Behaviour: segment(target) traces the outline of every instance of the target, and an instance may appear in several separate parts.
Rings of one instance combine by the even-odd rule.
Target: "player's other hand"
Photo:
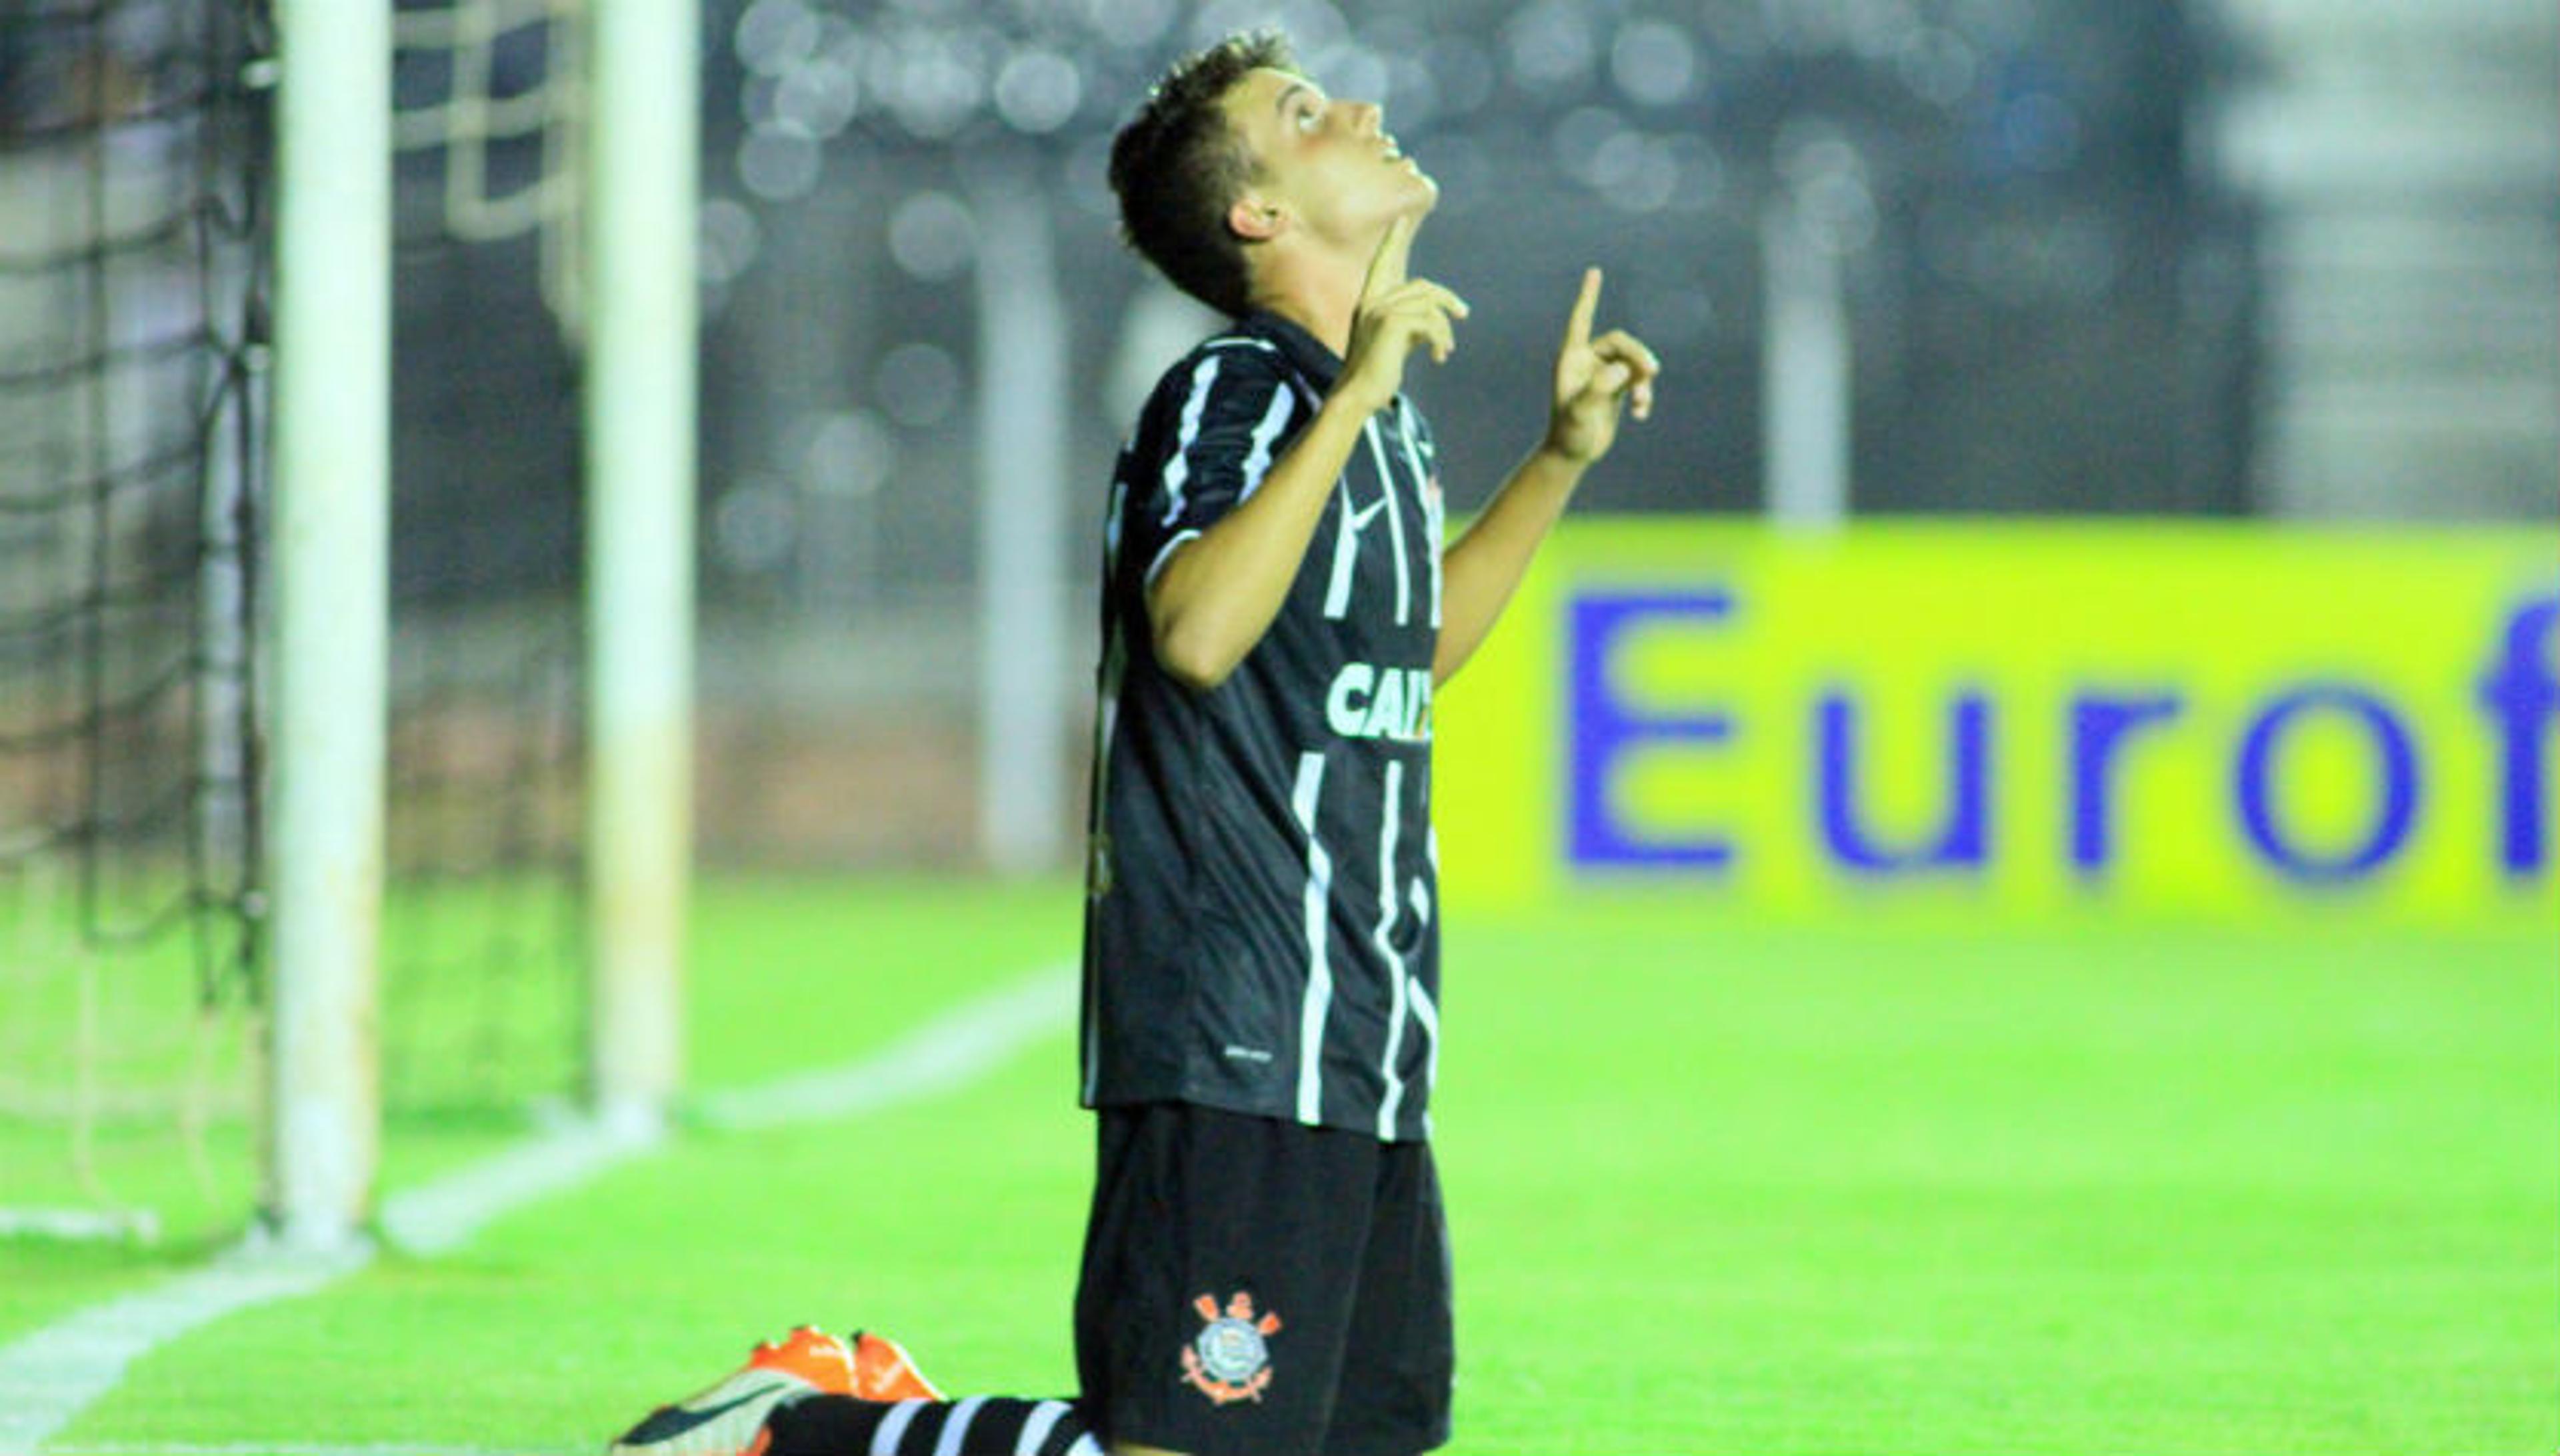
[[[1416,342],[1428,348],[1435,362],[1445,361],[1455,349],[1454,322],[1468,317],[1469,305],[1454,292],[1430,280],[1408,277],[1409,252],[1417,224],[1410,216],[1399,216],[1391,221],[1368,266],[1355,314],[1344,371],[1334,390],[1368,413],[1387,406],[1401,390],[1405,364]]]
[[[1592,332],[1603,276],[1597,267],[1587,270],[1555,361],[1551,414],[1544,448],[1576,464],[1588,464],[1605,455],[1614,443],[1623,408],[1630,407],[1640,421],[1651,415],[1660,364],[1652,350],[1624,330],[1612,330],[1594,339]]]

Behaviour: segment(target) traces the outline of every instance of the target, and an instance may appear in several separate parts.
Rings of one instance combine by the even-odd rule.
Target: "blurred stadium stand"
[[[978,292],[974,240],[989,190],[1035,189],[1048,219],[1075,389],[1058,476],[1068,501],[1069,704],[1085,694],[1094,501],[1139,390],[1206,322],[1119,248],[1102,166],[1110,132],[1171,55],[1238,26],[1280,23],[1331,89],[1383,98],[1398,135],[1445,186],[1420,261],[1478,304],[1457,363],[1416,383],[1446,441],[1453,503],[1469,507],[1530,437],[1552,336],[1580,263],[1611,268],[1608,313],[1654,341],[1673,370],[1664,413],[1590,483],[1585,510],[1756,512],[1763,506],[1761,215],[1784,194],[1838,259],[1854,352],[1853,508],[1860,512],[2551,520],[2560,486],[2560,13],[2545,0],[2181,0],[2134,6],[2098,0],[1403,0],[1179,4],[1172,0],[705,0],[704,831],[710,860],[975,862]],[[557,622],[579,577],[574,320],[560,318],[561,238],[549,228],[455,244],[450,169],[405,151],[400,176],[397,591],[405,611],[513,641],[491,672],[512,680],[527,647],[511,620]],[[486,12],[502,21],[475,85],[496,101],[548,91],[568,0],[401,5],[402,12]],[[495,135],[473,153],[495,198],[559,173],[555,126]],[[403,113],[435,106],[461,83],[424,46],[401,58]],[[9,103],[34,94],[42,61],[0,45]]]
[[[1787,4],[1404,3],[886,5],[716,0],[707,18],[705,581],[708,703],[707,733],[706,804],[754,808],[705,819],[709,853],[971,861],[975,546],[973,194],[1028,174],[1045,191],[1073,353],[1066,495],[1089,501],[1144,385],[1206,322],[1120,249],[1102,168],[1110,132],[1170,55],[1234,27],[1276,20],[1332,90],[1384,98],[1391,126],[1445,187],[1420,259],[1477,303],[1456,365],[1415,385],[1447,439],[1453,502],[1470,505],[1529,440],[1553,332],[1580,263],[1610,267],[1609,312],[1656,343],[1674,372],[1668,406],[1587,488],[1585,510],[1751,512],[1763,506],[1761,213],[1784,191],[1840,259],[1854,354],[1853,510],[1868,513],[2549,518],[2560,501],[2560,339],[2554,12],[2529,0],[2427,6],[1990,0],[1808,0]],[[1087,517],[1071,535],[1076,670],[1089,662]],[[423,478],[468,476],[487,439],[462,439]]]
[[[1511,3],[1264,6],[1152,4],[847,8],[765,0],[720,7],[708,50],[706,599],[726,627],[800,649],[706,655],[709,674],[766,668],[711,702],[762,701],[760,751],[706,754],[750,803],[863,806],[806,826],[810,850],[863,853],[945,831],[930,858],[967,860],[969,815],[915,813],[917,802],[968,802],[971,720],[973,571],[971,200],[1001,157],[1045,186],[1073,342],[1069,500],[1091,500],[1141,390],[1207,323],[1119,247],[1102,167],[1110,133],[1169,56],[1234,27],[1277,20],[1331,90],[1383,98],[1398,136],[1444,184],[1444,208],[1422,243],[1423,265],[1477,303],[1457,366],[1416,384],[1448,444],[1453,501],[1469,505],[1532,438],[1553,334],[1583,261],[1612,269],[1608,311],[1655,342],[1675,373],[1671,407],[1588,487],[1591,510],[1756,512],[1762,500],[1760,213],[1773,190],[1790,186],[1842,262],[1856,351],[1855,507],[1876,511],[2243,512],[2250,510],[2257,291],[2251,208],[2191,165],[2189,128],[2228,52],[2179,7],[2000,4],[1650,7]],[[1090,582],[1089,511],[1075,511],[1073,581]],[[1088,588],[1068,603],[1085,643]]]
[[[2560,439],[2560,9],[2540,0],[2449,0],[2428,4],[2327,4],[2289,0],[2227,0],[2227,23],[2251,59],[2239,83],[2221,89],[2206,133],[2216,172],[2263,217],[2266,368],[2256,381],[2264,441],[2251,476],[2267,509],[2308,516],[2553,519]]]

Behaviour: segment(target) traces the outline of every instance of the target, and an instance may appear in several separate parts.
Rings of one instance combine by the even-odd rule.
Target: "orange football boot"
[[[895,1341],[870,1332],[858,1331],[853,1334],[853,1394],[865,1400],[887,1402],[912,1399],[940,1401],[945,1398],[941,1391],[917,1370],[909,1354]]]
[[[662,1406],[616,1440],[609,1449],[613,1456],[759,1456],[767,1442],[765,1419],[783,1401],[814,1393],[856,1394],[857,1363],[848,1343],[807,1325],[792,1331],[782,1342],[756,1345],[745,1366],[724,1379],[676,1404]]]

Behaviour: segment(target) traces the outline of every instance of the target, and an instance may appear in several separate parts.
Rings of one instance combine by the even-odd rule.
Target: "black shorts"
[[[1448,1440],[1453,1349],[1450,1268],[1440,1190],[1427,1143],[1382,1143],[1367,1135],[1168,1102],[1101,1110],[1096,1183],[1074,1318],[1085,1416],[1106,1439],[1206,1456],[1413,1456]]]

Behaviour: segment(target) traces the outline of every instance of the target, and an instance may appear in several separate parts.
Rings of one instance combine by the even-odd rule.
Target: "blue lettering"
[[[2540,871],[2547,862],[2546,789],[2546,744],[2551,721],[2560,715],[2560,680],[2555,680],[2550,647],[2555,625],[2560,623],[2560,596],[2525,600],[2507,619],[2499,658],[2480,685],[2480,701],[2496,722],[2503,747],[2503,826],[2500,861],[2510,877],[2525,877]]]
[[[2321,685],[2297,690],[2274,701],[2254,721],[2242,744],[2237,770],[2237,791],[2246,833],[2259,853],[2288,876],[2308,883],[2342,883],[2364,878],[2386,863],[2404,843],[2414,823],[2419,790],[2415,751],[2406,728],[2379,699],[2349,686]],[[2277,823],[2269,790],[2274,760],[2290,726],[2314,711],[2344,713],[2368,728],[2383,770],[2383,791],[2377,822],[2363,843],[2328,856],[2304,851],[2292,845]]]
[[[2113,858],[2113,782],[2111,770],[2119,745],[2146,725],[2163,725],[2181,713],[2184,699],[2172,692],[2142,697],[2119,699],[2083,695],[2075,701],[2072,714],[2071,860],[2076,869],[2091,876],[2103,872]]]
[[[1734,852],[1728,840],[1707,834],[1669,840],[1643,838],[1618,819],[1607,792],[1621,760],[1647,747],[1672,742],[1710,744],[1731,737],[1734,726],[1726,715],[1650,716],[1636,713],[1620,700],[1611,681],[1610,668],[1622,638],[1647,626],[1665,622],[1711,624],[1731,614],[1734,603],[1728,592],[1709,591],[1586,593],[1572,599],[1568,623],[1570,745],[1569,824],[1571,860],[1579,865],[1717,868],[1728,865]]]
[[[1918,869],[1982,868],[1988,861],[1988,742],[1992,707],[1979,691],[1960,694],[1953,707],[1950,777],[1954,796],[1935,844],[1899,849],[1883,846],[1858,823],[1855,762],[1856,724],[1852,700],[1836,690],[1818,701],[1817,718],[1820,815],[1825,844],[1835,859],[1857,870],[1882,874]]]
[[[2419,823],[2426,785],[2413,723],[2372,687],[2339,680],[2280,685],[2245,721],[2228,781],[2248,852],[2289,881],[2312,887],[2359,884],[2383,871],[2408,849]],[[1726,632],[1739,608],[1728,588],[1581,591],[1567,598],[1567,855],[1574,866],[1728,871],[1739,853],[1728,824],[1646,825],[1618,789],[1631,765],[1711,753],[1739,731],[1729,703],[1647,703],[1620,684],[1633,645],[1651,632]],[[1812,703],[1815,826],[1830,860],[1848,872],[1879,878],[1982,873],[1992,863],[1994,702],[1984,688],[1966,685],[1943,702],[1948,738],[1927,779],[1931,796],[1910,815],[1881,815],[1871,702],[1851,683],[1831,684]],[[2501,822],[2481,837],[2510,879],[2548,875],[2554,860],[2553,772],[2560,743],[2560,596],[2545,588],[2508,601],[2472,688],[2492,747],[2490,801]],[[2064,823],[2058,840],[2076,874],[2100,882],[2129,854],[2122,823],[2136,743],[2183,723],[2197,700],[2184,684],[2156,683],[2137,688],[2082,686],[2068,699]],[[2372,797],[2339,826],[2288,813],[2280,788],[2304,728],[2345,732]],[[1421,683],[1362,678],[1335,683],[1327,716],[1380,732],[1428,716]]]

